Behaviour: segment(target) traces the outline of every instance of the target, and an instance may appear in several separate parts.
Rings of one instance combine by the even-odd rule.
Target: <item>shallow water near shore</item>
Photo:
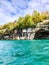
[[[0,65],[49,65],[49,40],[0,40]]]

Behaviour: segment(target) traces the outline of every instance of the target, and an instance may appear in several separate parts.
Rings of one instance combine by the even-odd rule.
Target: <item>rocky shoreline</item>
[[[44,22],[49,22],[49,20],[45,20],[42,22],[38,23],[36,27],[34,28],[21,29],[13,29],[12,31],[8,30],[10,31],[7,30],[6,29],[4,34],[0,34],[0,40],[26,40],[39,39],[49,39],[49,25],[45,25],[47,24]]]

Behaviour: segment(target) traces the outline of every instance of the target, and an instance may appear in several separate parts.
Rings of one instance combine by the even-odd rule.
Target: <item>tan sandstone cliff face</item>
[[[42,26],[47,24],[48,22],[49,24],[49,20],[42,20],[44,21],[39,23],[38,22],[37,27],[42,27]]]

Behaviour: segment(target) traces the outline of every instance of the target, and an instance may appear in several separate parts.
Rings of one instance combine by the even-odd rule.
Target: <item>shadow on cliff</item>
[[[49,31],[48,30],[40,29],[37,31],[36,32],[34,38],[35,39],[49,39]]]

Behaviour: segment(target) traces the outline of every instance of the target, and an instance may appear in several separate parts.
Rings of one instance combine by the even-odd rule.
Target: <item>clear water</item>
[[[18,41],[14,40],[8,41],[10,40],[6,41],[8,40],[4,41],[3,40],[1,41],[0,42],[0,65],[49,65],[49,40],[30,40],[32,41],[26,40],[18,40],[20,41],[16,40]]]

